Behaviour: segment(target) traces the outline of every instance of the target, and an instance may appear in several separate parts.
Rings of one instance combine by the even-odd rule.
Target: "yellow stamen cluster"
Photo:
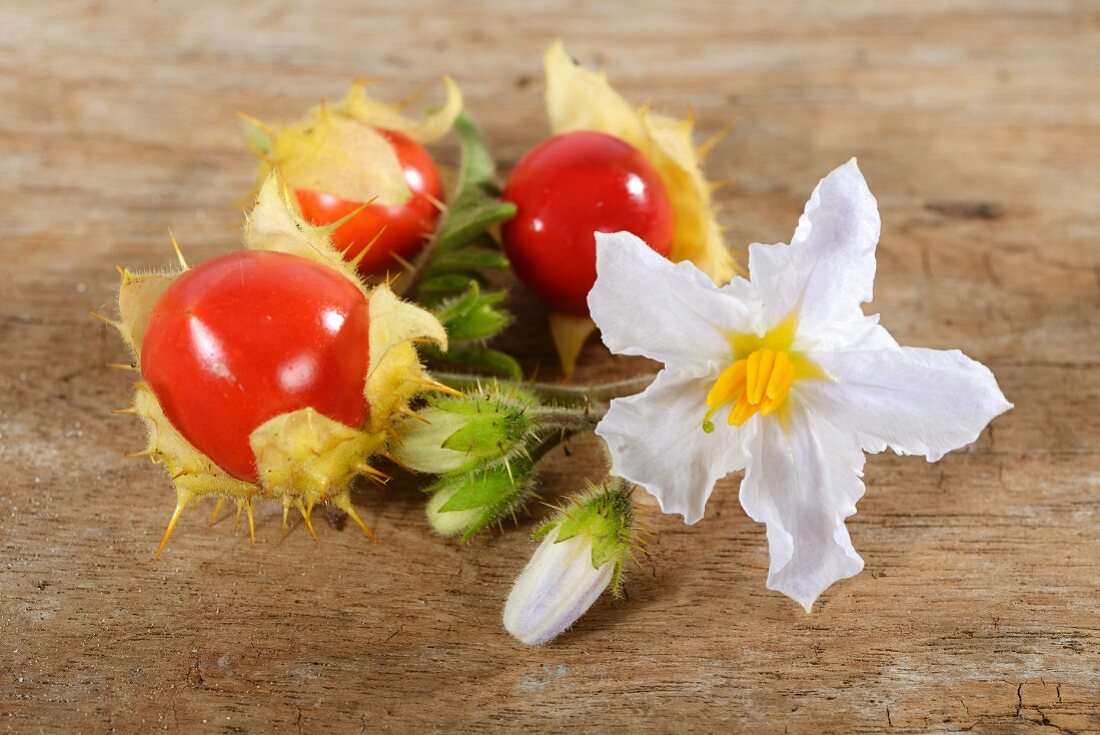
[[[768,416],[781,406],[787,398],[797,373],[796,366],[789,353],[783,350],[759,349],[750,353],[747,358],[737,360],[720,374],[707,396],[706,403],[708,410],[703,421],[703,428],[708,434],[715,429],[711,418],[718,410],[732,403],[728,416],[729,425],[741,425],[758,412],[764,416]]]

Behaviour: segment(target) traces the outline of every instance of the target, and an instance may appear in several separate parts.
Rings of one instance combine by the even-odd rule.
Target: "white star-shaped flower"
[[[745,468],[739,499],[751,518],[767,525],[770,560],[767,587],[789,595],[807,609],[830,584],[861,572],[864,562],[853,548],[845,524],[863,493],[864,452],[878,453],[889,447],[899,454],[925,455],[930,462],[975,440],[992,419],[1010,408],[989,369],[959,352],[902,347],[860,305],[871,300],[880,227],[877,205],[854,159],[822,179],[807,204],[790,245],[752,245],[749,249],[750,281],[739,277],[720,289],[689,262],[670,263],[629,233],[597,234],[597,280],[588,298],[591,314],[612,352],[647,356],[665,365],[644,393],[615,400],[596,431],[610,448],[613,474],[639,484],[657,498],[664,513],[681,513],[688,524],[699,521],[717,479]]]

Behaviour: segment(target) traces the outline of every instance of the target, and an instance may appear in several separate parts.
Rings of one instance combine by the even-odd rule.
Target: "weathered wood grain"
[[[130,2],[0,3],[0,732],[698,731],[703,732],[1099,732],[1100,723],[1100,5],[1092,1],[604,2],[513,4],[482,2]],[[652,555],[628,576],[628,601],[602,600],[569,636],[549,647],[527,650],[503,634],[501,603],[529,551],[531,521],[463,548],[431,536],[414,486],[362,490],[354,500],[384,542],[373,547],[334,516],[315,545],[299,527],[280,543],[276,508],[261,512],[256,549],[226,521],[207,530],[203,508],[186,517],[159,565],[150,560],[172,504],[167,482],[158,469],[121,458],[142,442],[137,422],[107,413],[127,400],[129,377],[103,367],[124,354],[118,339],[86,315],[111,303],[116,263],[148,268],[169,262],[168,225],[194,261],[234,246],[252,170],[233,119],[238,108],[269,118],[288,117],[365,73],[396,97],[446,71],[456,75],[495,152],[507,167],[544,134],[539,55],[559,35],[585,61],[605,64],[624,93],[674,112],[691,105],[703,133],[740,123],[708,163],[713,177],[736,179],[720,196],[731,244],[786,240],[815,180],[855,154],[881,203],[884,224],[875,307],[903,343],[960,347],[992,367],[1016,407],[970,448],[931,466],[916,458],[874,457],[867,464],[868,491],[849,527],[868,569],[828,591],[812,615],[765,587],[765,534],[739,510],[736,477],[721,483],[704,523],[691,527],[654,515]],[[579,441],[572,458],[549,461],[541,487],[552,498],[602,470],[597,445]],[[595,344],[584,355],[581,381],[648,370],[643,362],[612,359]],[[528,368],[551,372],[545,336],[532,329],[508,337]],[[517,291],[521,312],[537,319],[538,306]]]

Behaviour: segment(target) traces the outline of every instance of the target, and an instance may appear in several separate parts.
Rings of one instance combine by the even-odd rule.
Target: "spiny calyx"
[[[218,500],[215,516],[226,499],[248,512],[250,534],[254,542],[253,503],[257,495],[283,503],[283,528],[291,506],[299,511],[312,534],[311,512],[316,503],[329,502],[346,512],[370,536],[370,532],[352,506],[349,491],[359,475],[375,481],[388,478],[369,464],[371,457],[387,452],[395,423],[407,413],[409,401],[426,390],[442,389],[421,366],[414,344],[431,342],[446,350],[447,336],[441,324],[428,312],[396,297],[385,283],[369,290],[329,242],[330,228],[312,227],[298,216],[274,173],[264,184],[244,229],[245,250],[276,251],[308,261],[311,268],[324,266],[346,278],[362,296],[368,311],[369,333],[362,335],[369,358],[341,377],[355,385],[370,412],[352,420],[325,415],[309,400],[278,404],[281,412],[244,427],[255,472],[231,471],[200,450],[186,433],[187,427],[173,424],[163,402],[180,398],[160,396],[148,375],[136,385],[134,406],[122,412],[140,415],[148,430],[148,446],[134,456],[146,456],[168,468],[177,494],[176,507],[157,554],[162,550],[183,511],[197,498],[209,496]],[[123,270],[119,296],[120,320],[112,321],[133,353],[133,366],[145,367],[142,358],[151,315],[169,287],[190,269],[180,255],[180,271],[139,275]],[[209,361],[215,378],[210,393],[231,395],[245,386],[228,367],[231,350],[247,350],[251,342],[236,337],[249,331],[202,332],[200,356]],[[317,362],[294,359],[274,372],[272,379],[292,393],[318,370]],[[320,317],[325,330],[335,333],[348,317],[328,309]],[[250,318],[278,319],[277,302],[270,313],[253,307]],[[245,312],[234,310],[228,316],[230,322]],[[224,312],[236,302],[218,303]],[[280,293],[278,279],[272,282],[273,293]],[[206,319],[215,313],[206,309]]]
[[[445,76],[446,100],[443,106],[421,119],[411,118],[402,113],[402,104],[388,104],[367,95],[363,81],[354,83],[344,98],[334,105],[321,104],[309,110],[300,121],[285,126],[271,125],[241,113],[247,143],[260,159],[259,180],[263,181],[275,170],[279,170],[292,190],[304,189],[322,192],[353,202],[377,201],[382,204],[400,204],[412,195],[392,143],[379,130],[397,131],[420,143],[434,142],[448,132],[462,109],[463,99],[457,85]]]

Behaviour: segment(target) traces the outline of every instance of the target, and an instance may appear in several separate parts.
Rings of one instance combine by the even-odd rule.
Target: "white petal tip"
[[[517,627],[517,621],[509,621],[506,619],[504,624],[507,631],[514,638],[525,645],[532,646],[542,645],[550,641],[554,637],[539,636],[530,631]]]
[[[507,631],[513,638],[527,646],[537,646],[544,645],[550,642],[564,631],[559,631],[550,635],[544,634],[540,635],[532,631],[520,629],[513,629],[506,624],[505,627]]]
[[[766,585],[767,589],[777,592],[797,603],[808,614],[812,614],[814,605],[820,594],[809,597],[805,595],[805,590],[801,594],[786,590],[780,588],[769,581]]]
[[[816,595],[812,597],[800,596],[768,584],[767,588],[773,591],[778,592],[799,605],[804,610],[806,614],[813,614],[813,607],[820,595]]]
[[[683,512],[681,514],[685,525],[693,525],[701,521],[704,516],[703,512]]]
[[[832,171],[826,178],[838,176],[850,177],[865,183],[865,178],[860,168],[856,157],[853,157]]]
[[[685,525],[693,525],[703,519],[705,512],[705,508],[698,508],[682,507],[671,502],[666,502],[665,493],[653,488],[646,484],[633,479],[624,474],[619,475],[640,486],[651,496],[656,500],[662,513],[666,515],[681,515]]]

